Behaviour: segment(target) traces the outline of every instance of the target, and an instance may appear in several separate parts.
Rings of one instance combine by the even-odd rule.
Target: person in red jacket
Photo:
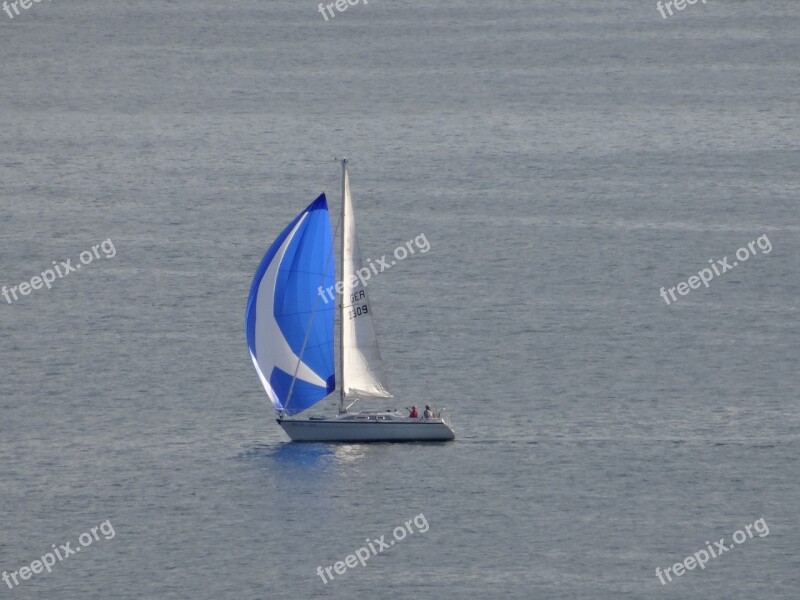
[[[419,414],[418,416],[417,408],[416,406],[412,406],[410,410],[409,418],[418,418]]]

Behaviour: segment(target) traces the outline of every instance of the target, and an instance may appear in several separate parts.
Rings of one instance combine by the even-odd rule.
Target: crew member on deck
[[[434,418],[434,414],[432,410],[430,405],[426,405],[425,410],[423,414],[424,418],[428,419],[433,418]]]
[[[410,410],[409,418],[418,418],[419,414],[418,416],[417,408],[416,406],[412,406]]]

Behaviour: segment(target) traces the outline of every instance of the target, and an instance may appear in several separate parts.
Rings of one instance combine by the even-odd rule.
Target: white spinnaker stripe
[[[251,358],[254,365],[259,378],[269,397],[271,401],[276,408],[282,406],[270,384],[263,374],[256,358],[251,351]]]
[[[274,294],[279,269],[288,248],[301,225],[308,216],[307,212],[298,222],[277,251],[260,282],[257,294],[255,333],[256,356],[253,361],[260,378],[272,401],[276,403],[277,396],[269,383],[269,376],[275,367],[279,368],[290,375],[297,371],[297,379],[325,388],[327,383],[297,356],[287,342],[274,316]]]

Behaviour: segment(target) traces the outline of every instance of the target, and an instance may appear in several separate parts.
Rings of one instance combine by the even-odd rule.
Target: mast
[[[340,319],[339,344],[340,371],[339,372],[340,395],[339,404],[339,415],[346,412],[345,404],[344,383],[343,372],[344,374],[344,345],[343,296],[340,294],[339,315]],[[339,275],[343,281],[345,277],[344,272],[345,236],[345,194],[347,171],[347,158],[342,158],[342,208],[341,221],[342,225],[339,270]]]

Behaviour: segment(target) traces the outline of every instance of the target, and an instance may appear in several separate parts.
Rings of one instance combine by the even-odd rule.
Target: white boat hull
[[[293,442],[390,442],[437,441],[449,441],[455,439],[454,431],[440,418],[435,419],[391,417],[380,413],[359,413],[355,415],[347,415],[326,419],[321,418],[301,419],[280,419],[276,420]]]

